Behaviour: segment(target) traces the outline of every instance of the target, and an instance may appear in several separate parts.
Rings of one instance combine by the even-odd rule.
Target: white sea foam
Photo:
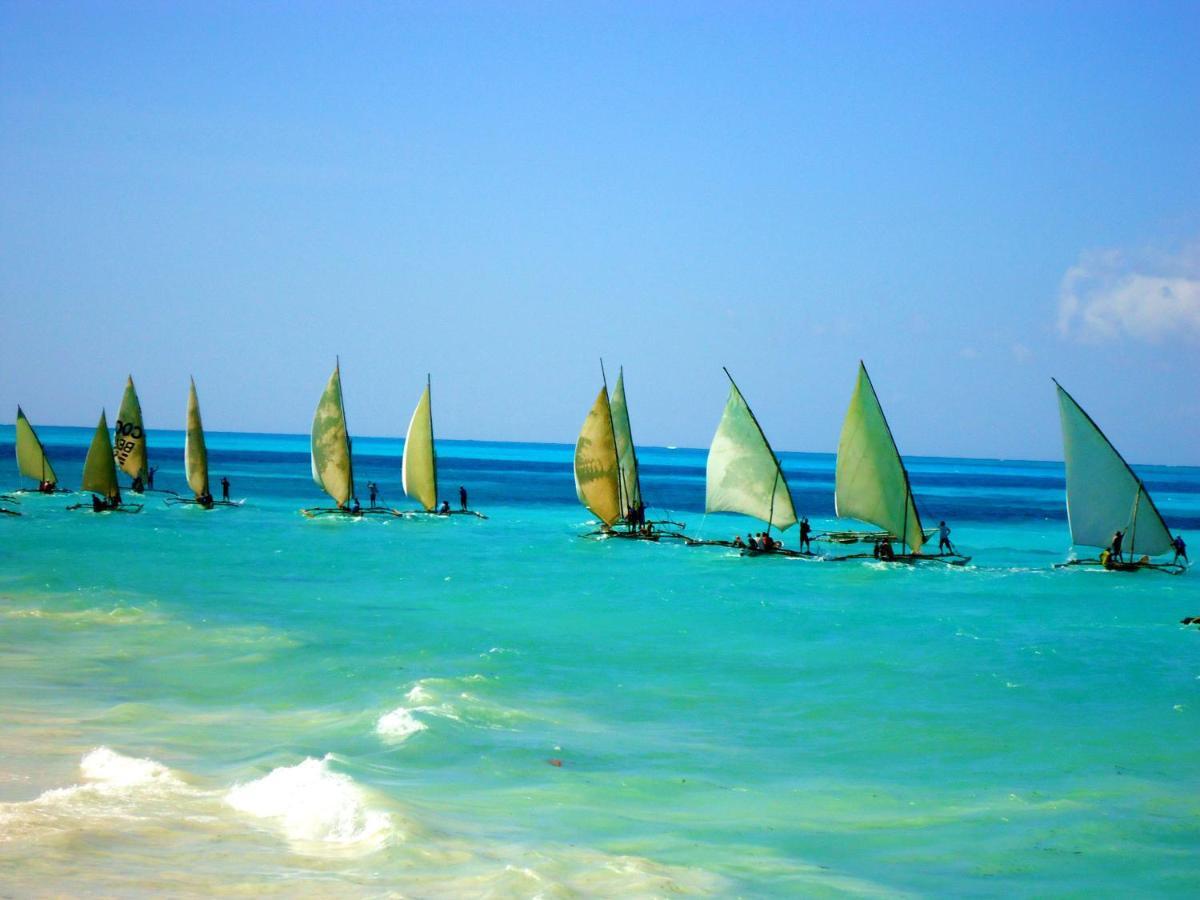
[[[273,820],[292,841],[306,847],[323,844],[372,851],[385,845],[394,832],[390,816],[386,813],[368,808],[365,793],[349,776],[330,770],[328,755],[322,759],[307,758],[297,765],[277,768],[262,778],[243,784],[236,784],[226,795],[226,802],[235,809],[256,817]]]
[[[410,710],[404,707],[399,707],[380,717],[376,725],[376,733],[393,744],[402,742],[414,734],[427,728],[425,724],[415,717]]]
[[[96,785],[117,788],[128,788],[147,785],[173,788],[182,786],[182,782],[164,765],[152,759],[128,757],[102,746],[91,751],[82,758],[80,765],[81,773],[85,779]]]

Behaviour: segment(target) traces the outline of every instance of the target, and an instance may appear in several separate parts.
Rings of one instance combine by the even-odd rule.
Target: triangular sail
[[[402,483],[405,494],[420,503],[426,511],[433,511],[437,503],[437,487],[436,458],[434,450],[430,384],[427,380],[427,385],[418,402],[411,419],[405,440],[402,463]]]
[[[741,513],[761,520],[784,531],[797,521],[792,499],[781,467],[754,415],[731,377],[731,387],[726,406],[709,450],[706,475],[706,512],[724,511]]]
[[[1135,555],[1157,555],[1171,551],[1172,537],[1169,530],[1141,481],[1089,416],[1056,381],[1065,455],[1068,516],[1073,544],[1108,548],[1117,529],[1125,532],[1123,551]]]
[[[622,515],[616,445],[610,404],[606,387],[601,389],[585,420],[577,441],[574,459],[574,473],[577,495],[581,503],[607,525],[613,525]]]
[[[619,480],[622,516],[627,517],[631,508],[642,501],[637,460],[624,388],[622,371],[619,375],[611,397],[610,405],[619,471]]]
[[[190,385],[187,409],[185,440],[185,474],[189,486],[198,498],[210,494],[207,453],[196,388],[193,380]]]
[[[860,362],[857,382],[843,426],[838,446],[835,480],[835,512],[840,517],[850,517],[878,526],[908,545],[913,553],[919,553],[925,540],[920,519],[913,497],[908,476],[865,366]]]
[[[18,469],[23,476],[42,482],[56,484],[58,479],[48,459],[43,445],[20,407],[18,406],[15,431],[15,446]]]
[[[85,460],[81,488],[110,499],[119,496],[119,489],[112,445],[110,441],[105,412],[103,410]]]
[[[119,468],[133,478],[145,478],[147,473],[147,445],[140,404],[131,375],[127,382],[119,410],[113,438],[113,452]]]
[[[350,445],[344,410],[340,377],[340,366],[336,366],[321,397],[315,412],[312,428],[311,445],[311,465],[314,481],[341,507],[345,506],[354,493]]]

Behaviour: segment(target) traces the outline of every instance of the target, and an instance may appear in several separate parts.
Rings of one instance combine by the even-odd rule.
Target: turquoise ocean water
[[[0,893],[484,896],[1141,894],[1195,896],[1200,876],[1200,632],[1178,621],[1200,613],[1200,577],[1052,570],[1069,549],[1059,464],[913,458],[910,473],[928,525],[946,517],[973,564],[964,569],[741,558],[721,548],[580,539],[591,517],[575,502],[568,446],[439,442],[443,494],[454,503],[460,483],[490,519],[309,521],[297,509],[325,502],[310,479],[305,436],[209,435],[213,480],[228,474],[242,509],[167,508],[155,494],[139,516],[64,512],[72,497],[22,497],[22,518],[0,517]],[[642,448],[644,494],[701,536],[726,538],[755,524],[731,515],[703,516],[704,451]],[[1167,520],[1200,550],[1200,468],[1140,468]],[[784,454],[797,506],[820,528],[833,525],[831,455]],[[401,507],[398,440],[356,440],[356,477],[380,482],[386,502]],[[40,429],[65,486],[77,484],[91,429]],[[182,490],[182,433],[150,432],[158,486]],[[17,486],[10,428],[0,430],[0,486]]]

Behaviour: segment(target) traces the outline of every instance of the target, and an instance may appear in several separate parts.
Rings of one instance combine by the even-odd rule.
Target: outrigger
[[[485,515],[478,511],[466,508],[464,503],[459,509],[452,509],[448,501],[438,502],[437,456],[434,441],[431,399],[431,378],[427,373],[427,384],[416,405],[406,435],[402,460],[402,486],[405,494],[421,505],[422,509],[410,515],[442,516],[463,515],[486,519]]]
[[[207,453],[196,388],[192,377],[190,384],[187,408],[184,453],[185,477],[194,494],[194,498],[175,497],[165,498],[164,502],[169,505],[193,505],[209,511],[217,506],[240,506],[243,501],[215,500],[212,495],[210,487]]]
[[[338,361],[316,408],[311,433],[311,468],[314,481],[338,504],[333,508],[314,507],[300,510],[308,518],[327,517],[345,517],[360,518],[368,515],[405,516],[400,511],[381,507],[363,509],[355,495],[351,446],[345,416],[340,374],[340,361]]]
[[[138,513],[143,509],[142,504],[124,504],[121,497],[117,476],[113,447],[110,441],[105,411],[101,415],[84,463],[81,490],[92,492],[91,503],[83,503],[67,506],[68,510],[89,510],[96,512]]]
[[[1061,385],[1055,380],[1063,435],[1066,476],[1066,504],[1073,545],[1102,548],[1097,559],[1072,558],[1054,568],[1081,566],[1126,572],[1146,570],[1182,575],[1189,567],[1178,562],[1182,545],[1173,537],[1144,484],[1092,419]],[[1169,563],[1151,559],[1176,550],[1175,560]]]
[[[688,540],[683,534],[684,524],[667,519],[648,519],[641,489],[638,463],[631,427],[623,381],[623,369],[619,371],[618,379],[610,399],[605,369],[601,359],[602,386],[584,422],[577,440],[573,462],[573,470],[577,496],[581,503],[602,522],[599,528],[581,536],[591,538],[614,538],[656,542],[663,538]]]
[[[922,526],[908,474],[864,364],[860,361],[856,385],[839,439],[835,477],[835,511],[838,516],[853,518],[880,527],[882,532],[844,532],[866,535],[865,540],[874,544],[872,552],[823,557],[829,561],[868,559],[902,563],[933,562],[956,566],[966,565],[971,558],[957,553],[931,555],[920,552],[929,535]],[[892,541],[908,547],[909,552],[894,552]]]
[[[785,548],[769,536],[772,526],[782,532],[796,523],[797,518],[789,488],[779,460],[773,451],[762,428],[727,369],[723,369],[730,383],[730,390],[725,408],[710,447],[707,460],[705,512],[737,512],[766,522],[765,547],[758,542],[744,544],[739,540],[687,540],[691,546],[722,546],[739,549],[744,556],[779,556],[813,558],[813,553]]]

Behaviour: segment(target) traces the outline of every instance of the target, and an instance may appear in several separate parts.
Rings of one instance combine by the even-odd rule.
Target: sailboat
[[[890,542],[896,540],[908,547],[910,552],[881,557],[902,562],[933,560],[955,565],[964,565],[970,558],[955,554],[934,556],[922,555],[921,550],[929,534],[923,529],[907,472],[864,364],[860,362],[856,385],[843,426],[838,446],[835,477],[835,511],[839,518],[854,518],[882,528],[883,532],[863,533],[864,538],[890,551]],[[877,553],[837,557],[833,559],[874,558]]]
[[[166,498],[166,504],[189,505],[196,505],[208,510],[216,506],[240,506],[242,501],[214,500],[211,493],[209,477],[208,458],[194,377],[190,382],[186,416],[184,455],[185,475],[188,484],[194,494],[194,499],[175,497]]]
[[[129,375],[119,409],[113,437],[113,453],[118,467],[132,478],[131,490],[136,493],[144,493],[147,474],[147,444],[140,403],[131,375]]]
[[[431,400],[431,380],[427,373],[427,384],[413,412],[406,435],[402,460],[402,486],[405,494],[420,504],[424,513],[436,515],[473,515],[479,518],[487,518],[482,513],[467,509],[450,509],[448,503],[438,510],[437,458],[434,442]]]
[[[84,462],[81,490],[93,493],[91,504],[74,504],[67,509],[90,509],[97,512],[115,512],[136,513],[141,511],[142,504],[122,504],[118,480],[113,445],[110,441],[106,415],[103,410]]]
[[[780,463],[755,416],[728,371],[724,370],[730,382],[730,390],[724,411],[711,444],[707,460],[705,512],[736,512],[767,523],[767,534],[773,526],[782,532],[798,522],[789,488]],[[689,543],[735,546],[729,541],[690,541]],[[796,551],[779,548],[768,552],[791,556],[801,555]],[[748,550],[751,556],[760,551]]]
[[[308,517],[329,516],[347,516],[360,517],[366,514],[402,515],[397,511],[384,508],[362,509],[355,494],[351,446],[344,409],[339,362],[335,363],[335,368],[318,403],[314,416],[311,435],[311,469],[314,482],[337,503],[335,508],[308,508],[301,511]]]
[[[633,440],[623,379],[623,369],[619,370],[618,379],[610,397],[605,371],[601,360],[602,387],[582,426],[576,445],[573,467],[577,496],[582,504],[602,522],[602,528],[590,536],[614,536],[655,541],[664,536],[682,538],[683,524],[666,520],[646,520],[635,446]]]
[[[57,487],[58,478],[49,460],[44,447],[20,406],[18,406],[15,429],[15,447],[18,470],[22,476],[35,480],[38,484],[37,489],[19,489],[20,493],[35,491],[43,494],[69,493]]]
[[[1177,563],[1152,562],[1152,558],[1172,551],[1174,538],[1142,482],[1096,424],[1065,389],[1055,380],[1063,435],[1066,476],[1066,502],[1073,545],[1103,548],[1098,559],[1074,559],[1059,566],[1094,565],[1121,571],[1149,569],[1181,574],[1187,568]],[[1123,532],[1122,559],[1112,556],[1109,549],[1116,531]]]

